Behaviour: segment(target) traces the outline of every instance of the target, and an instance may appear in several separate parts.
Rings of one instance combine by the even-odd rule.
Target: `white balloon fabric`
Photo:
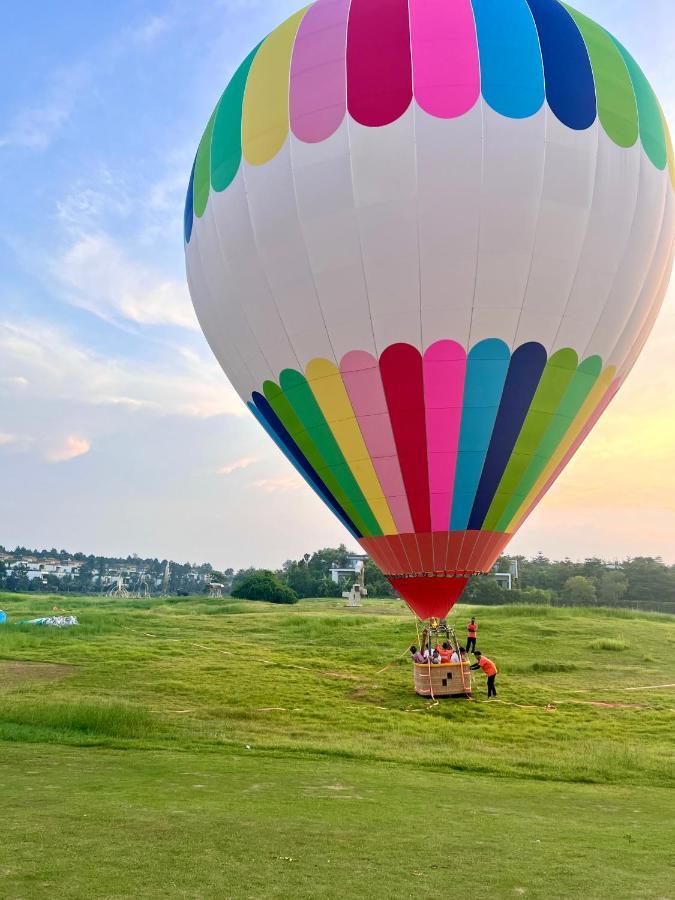
[[[199,146],[186,201],[185,230],[188,281],[200,324],[223,369],[261,424],[421,617],[446,614],[473,572],[487,571],[578,448],[627,376],[654,324],[670,277],[675,231],[675,162],[665,117],[646,78],[628,51],[601,26],[557,0],[318,0],[273,31],[248,55],[221,97]]]

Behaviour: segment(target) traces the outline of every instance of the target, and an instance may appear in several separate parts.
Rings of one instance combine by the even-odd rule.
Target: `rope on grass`
[[[555,711],[556,707],[551,703],[541,706],[537,704],[521,704],[511,701],[495,698],[492,698],[481,700],[474,700],[474,702],[486,704],[491,704],[498,703],[523,709],[542,709],[546,711]]]
[[[376,675],[380,675],[398,663],[398,661],[410,652],[407,646],[402,653],[398,656],[390,663],[375,673]]]

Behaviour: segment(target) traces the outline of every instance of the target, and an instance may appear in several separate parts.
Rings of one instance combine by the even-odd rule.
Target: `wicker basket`
[[[422,696],[446,697],[451,696],[465,696],[471,694],[471,675],[468,663],[432,664],[419,664],[413,663],[415,692]]]

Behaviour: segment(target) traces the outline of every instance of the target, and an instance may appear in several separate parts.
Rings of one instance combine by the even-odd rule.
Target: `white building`
[[[62,579],[66,576],[77,577],[83,563],[73,560],[61,561],[57,559],[47,559],[32,557],[23,557],[18,559],[6,558],[5,563],[8,574],[25,569],[25,574],[30,580],[39,579],[44,580],[48,574]]]

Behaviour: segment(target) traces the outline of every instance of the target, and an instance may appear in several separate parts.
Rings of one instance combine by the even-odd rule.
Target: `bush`
[[[293,604],[297,602],[298,596],[294,591],[284,584],[280,580],[273,572],[266,570],[260,570],[244,578],[232,591],[232,596],[239,599],[258,600],[281,604]]]

